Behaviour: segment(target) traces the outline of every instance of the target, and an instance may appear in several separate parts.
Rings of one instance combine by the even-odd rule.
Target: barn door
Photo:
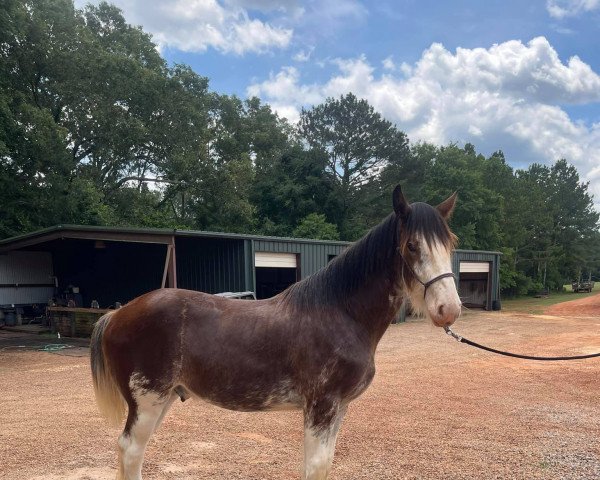
[[[464,305],[470,307],[489,309],[491,308],[491,299],[490,262],[476,262],[460,261],[459,290],[459,294]]]

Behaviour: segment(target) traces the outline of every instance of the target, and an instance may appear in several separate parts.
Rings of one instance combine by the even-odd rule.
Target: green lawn
[[[531,296],[521,297],[514,299],[502,299],[502,310],[512,312],[516,312],[534,314],[541,314],[545,309],[554,304],[574,300],[588,297],[600,293],[600,282],[596,282],[592,293],[574,293],[569,285],[564,285],[567,291],[563,293],[557,293],[553,292],[549,294],[547,298],[535,298]]]

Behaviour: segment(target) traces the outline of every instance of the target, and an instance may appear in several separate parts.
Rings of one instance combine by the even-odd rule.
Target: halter
[[[413,269],[406,260],[403,255],[400,255],[403,261],[403,263],[409,270],[412,274],[415,280],[417,280],[424,288],[424,294],[423,298],[425,299],[427,290],[431,285],[440,280],[444,278],[450,278],[456,279],[456,277],[453,273],[449,272],[441,274],[426,282],[423,282],[414,271]]]
[[[427,290],[430,286],[436,282],[445,278],[452,278],[456,281],[456,276],[451,272],[444,273],[433,278],[426,282],[423,282],[415,272],[408,262],[406,260],[399,247],[395,247],[397,248],[397,252],[402,260],[403,263],[408,269],[412,274],[415,280],[421,284],[424,288],[424,294],[423,298],[425,299]],[[396,221],[395,226],[396,225],[399,220],[397,215],[395,221]],[[397,240],[397,238],[394,239]]]

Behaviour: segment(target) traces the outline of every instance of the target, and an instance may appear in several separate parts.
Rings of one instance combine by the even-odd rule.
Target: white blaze
[[[409,295],[412,306],[418,311],[431,319],[437,326],[450,325],[460,313],[461,304],[454,279],[450,276],[439,280],[430,285],[424,298],[424,287],[418,282],[414,283]],[[430,246],[423,238],[419,238],[420,255],[418,260],[413,266],[414,271],[421,281],[425,283],[445,273],[452,273],[451,262],[451,252],[442,244],[438,241],[433,241]]]

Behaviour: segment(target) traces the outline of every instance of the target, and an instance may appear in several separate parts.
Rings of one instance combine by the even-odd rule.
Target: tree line
[[[401,182],[410,201],[439,202],[456,190],[460,199],[451,224],[460,241],[459,248],[502,251],[501,285],[505,293],[521,294],[547,287],[557,289],[580,274],[597,273],[600,267],[600,236],[591,194],[575,168],[562,158],[550,166],[536,164],[514,171],[500,150],[488,157],[476,152],[475,146],[411,144],[405,133],[374,110],[368,102],[350,93],[302,111],[298,124],[290,124],[257,98],[243,99],[210,91],[208,80],[184,65],[169,66],[159,54],[149,34],[126,23],[120,10],[106,2],[77,11],[70,0],[4,0],[0,15],[0,237],[4,238],[60,223],[180,228],[328,239],[355,240],[390,212],[390,193],[394,185]]]

